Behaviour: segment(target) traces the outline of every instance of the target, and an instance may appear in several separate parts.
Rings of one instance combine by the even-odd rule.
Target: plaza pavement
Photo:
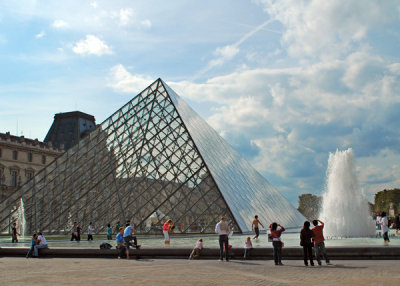
[[[120,259],[44,258],[34,259],[3,257],[0,261],[0,285],[139,285],[143,286],[148,285],[240,285],[360,285],[400,285],[400,260],[354,260],[332,261],[333,265],[327,266],[304,267],[300,260],[283,261],[284,266],[275,266],[272,260],[256,260],[252,261],[234,260],[227,262],[220,262],[216,260],[196,260],[190,261],[183,259],[148,259],[132,260]]]

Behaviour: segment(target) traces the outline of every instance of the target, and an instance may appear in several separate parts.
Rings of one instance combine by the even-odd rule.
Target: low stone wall
[[[332,260],[349,260],[372,259],[400,259],[400,247],[396,246],[376,246],[372,247],[331,247],[327,248],[328,257]],[[86,248],[51,248],[47,249],[40,249],[40,257],[69,258],[116,258],[118,254],[116,248],[107,250],[103,249]],[[134,258],[164,258],[187,259],[193,249],[185,248],[143,248],[139,250],[131,249],[129,254]],[[286,247],[282,249],[282,256],[284,260],[303,260],[303,251],[301,247]],[[0,257],[24,257],[28,251],[28,248],[18,248],[4,247],[0,249]],[[254,248],[251,253],[248,259],[258,259],[271,260],[273,253],[272,248]],[[202,250],[201,259],[218,259],[219,255],[219,249],[213,248],[207,248]],[[244,252],[244,248],[234,248],[230,250],[231,258],[236,259],[242,259]]]

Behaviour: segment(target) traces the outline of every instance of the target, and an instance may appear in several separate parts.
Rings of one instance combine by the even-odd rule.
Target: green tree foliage
[[[311,220],[316,219],[318,218],[322,203],[322,197],[311,194],[303,194],[299,196],[299,202],[298,211],[304,215],[307,219]]]
[[[375,194],[375,199],[374,203],[375,207],[375,212],[378,213],[384,211],[388,213],[390,205],[390,203],[394,203],[393,204],[396,209],[395,210],[396,214],[400,212],[399,206],[400,208],[400,189],[395,188],[397,189],[386,190],[386,189]]]

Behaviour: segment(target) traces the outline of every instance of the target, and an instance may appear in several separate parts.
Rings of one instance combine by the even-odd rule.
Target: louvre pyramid
[[[39,230],[49,233],[69,233],[73,221],[79,221],[85,226],[93,222],[98,233],[104,231],[108,223],[130,220],[135,224],[138,233],[160,233],[162,225],[166,218],[171,218],[177,226],[176,232],[189,233],[213,233],[215,225],[221,215],[226,216],[236,232],[251,232],[251,224],[255,213],[265,225],[275,220],[288,227],[299,227],[305,219],[285,198],[198,115],[162,80],[158,79],[102,123],[92,133],[45,168],[19,190],[0,204],[0,232],[7,232],[12,222],[18,219],[22,198],[24,206],[27,233]]]

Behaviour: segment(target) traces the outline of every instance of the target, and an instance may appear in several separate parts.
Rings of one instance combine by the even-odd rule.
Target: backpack
[[[111,249],[112,247],[112,245],[108,243],[103,243],[100,245],[100,249]]]

